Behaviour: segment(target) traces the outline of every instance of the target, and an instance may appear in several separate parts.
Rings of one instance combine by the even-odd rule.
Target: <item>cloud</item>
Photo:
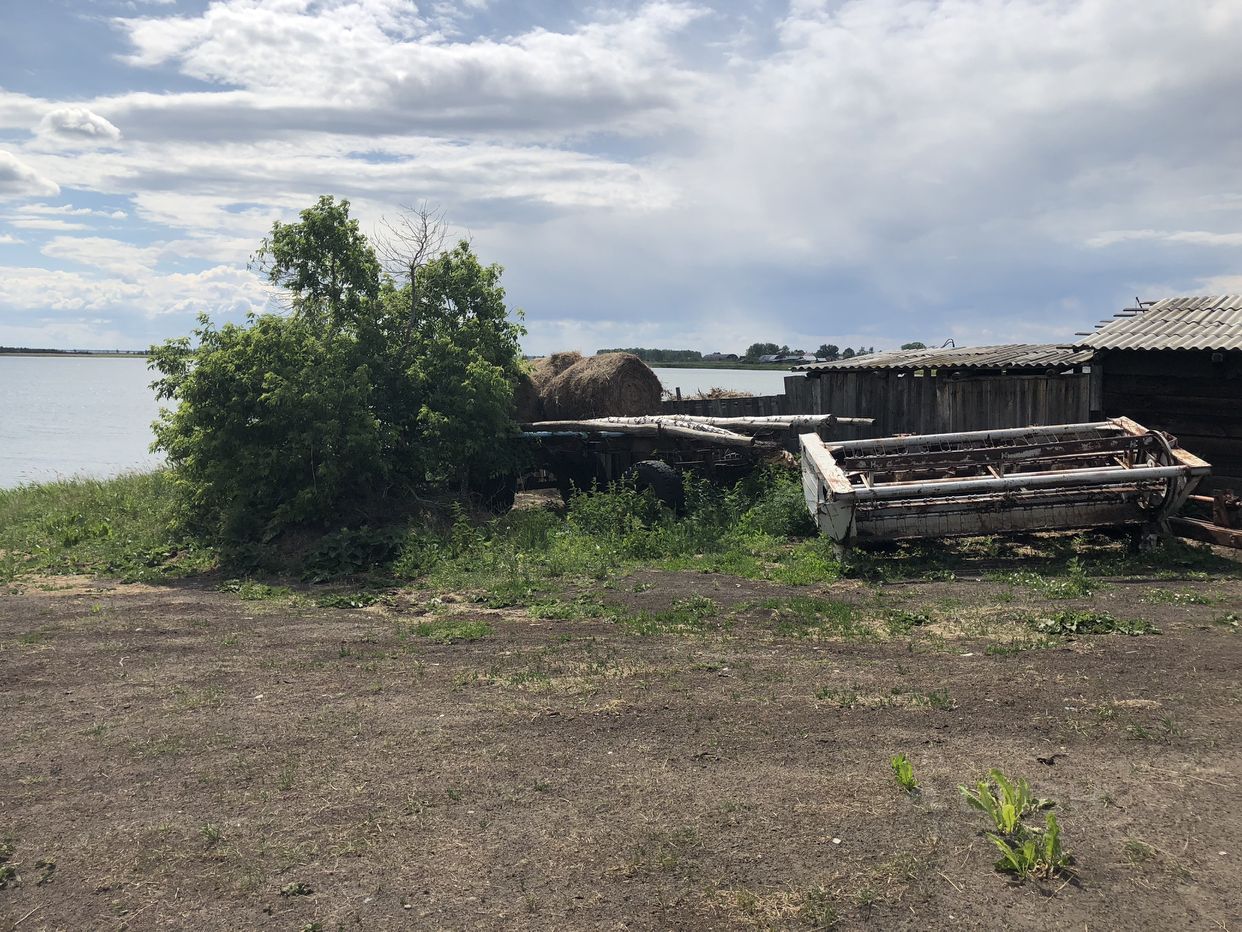
[[[20,244],[24,241],[10,234],[0,234],[0,245],[11,245]]]
[[[41,249],[42,254],[52,258],[69,261],[110,272],[124,280],[139,279],[153,274],[162,252],[159,246],[141,247],[116,239],[91,236],[56,236],[47,242]]]
[[[76,272],[25,266],[0,266],[0,307],[34,308],[61,313],[107,313],[130,315],[136,312],[149,317],[206,312],[215,316],[236,316],[251,310],[262,310],[268,305],[270,295],[265,285],[250,271],[232,266],[218,266],[195,272],[156,273],[137,277],[116,276],[100,277]]]
[[[1242,246],[1242,232],[1223,233],[1206,231],[1186,230],[1177,231],[1142,229],[1107,231],[1087,239],[1087,245],[1097,248],[1102,248],[1125,242],[1152,241],[1211,246]]]
[[[216,0],[199,16],[118,19],[135,50],[126,60],[142,68],[176,64],[185,75],[223,87],[229,99],[211,93],[181,94],[178,106],[211,121],[211,110],[228,101],[239,114],[232,131],[247,131],[247,115],[264,113],[271,125],[359,133],[453,129],[472,133],[562,131],[583,132],[592,127],[631,132],[663,113],[677,112],[703,87],[701,77],[678,61],[671,42],[689,25],[706,14],[701,8],[679,3],[649,3],[629,15],[617,14],[559,31],[539,27],[502,39],[477,37],[470,41],[452,41],[430,27],[409,0],[358,0],[346,3],[306,0],[277,5],[250,0]]]
[[[59,194],[60,188],[55,182],[36,171],[8,151],[0,150],[0,198],[9,197],[52,196]]]
[[[120,130],[105,118],[84,107],[76,106],[60,106],[49,110],[42,118],[37,129],[39,133],[81,143],[102,144],[117,142],[121,137]]]
[[[35,230],[69,231],[89,229],[85,224],[65,221],[53,218],[41,218],[9,217],[4,221],[9,225],[16,228]]]

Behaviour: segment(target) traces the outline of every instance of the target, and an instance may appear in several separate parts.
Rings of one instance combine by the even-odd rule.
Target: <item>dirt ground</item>
[[[1242,640],[1236,630],[1242,584],[1237,578],[1106,582],[1089,598],[1051,601],[1041,590],[983,579],[887,584],[848,582],[794,589],[721,575],[648,573],[618,578],[594,594],[639,616],[697,596],[698,624],[650,631],[609,618],[553,620],[410,592],[368,609],[329,609],[281,598],[249,602],[207,580],[164,588],[60,578],[28,581],[0,599],[0,844],[0,929],[273,929],[506,928],[1240,929]],[[1030,780],[1037,794],[1055,799],[1075,875],[1017,885],[996,871],[982,813],[966,807],[956,788],[996,766]],[[1157,624],[1161,635],[1083,635],[1017,651],[1018,619],[1042,612],[1090,609]],[[833,630],[798,621],[800,597],[843,602],[862,628]],[[907,753],[923,789],[909,797],[892,780],[889,756]],[[908,631],[865,631],[872,618],[915,619]]]

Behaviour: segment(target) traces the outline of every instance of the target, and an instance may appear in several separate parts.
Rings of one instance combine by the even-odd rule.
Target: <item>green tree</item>
[[[364,306],[378,296],[380,285],[380,267],[377,257],[355,220],[349,218],[349,202],[325,194],[313,207],[303,210],[297,223],[274,223],[271,233],[262,242],[253,259],[253,264],[273,283],[287,290],[297,313],[311,319],[321,318],[331,326],[347,326],[358,321]]]
[[[903,350],[920,350],[928,348],[924,343],[915,341],[903,344],[899,347]]]
[[[824,359],[835,359],[839,357],[840,349],[837,345],[831,344],[822,344],[816,351],[815,355],[819,358]]]
[[[156,424],[156,448],[165,451],[192,520],[226,543],[269,540],[292,528],[360,526],[389,518],[414,494],[451,484],[456,489],[512,469],[520,453],[513,413],[513,384],[520,370],[520,324],[508,316],[498,266],[482,266],[465,241],[418,267],[415,282],[380,284],[374,253],[349,216],[347,202],[323,198],[294,224],[277,224],[259,252],[269,260],[268,277],[288,290],[290,315],[252,314],[244,325],[215,326],[203,315],[194,334],[152,348],[151,367],[160,374],[153,384],[161,400],[174,402]]]
[[[753,343],[746,351],[744,358],[748,360],[755,360],[764,355],[775,355],[781,352],[781,348],[776,343]]]
[[[854,350],[848,347],[842,352],[841,357],[847,359],[853,358],[856,355]]]

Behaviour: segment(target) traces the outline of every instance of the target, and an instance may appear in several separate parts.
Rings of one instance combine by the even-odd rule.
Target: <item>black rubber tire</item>
[[[634,479],[636,488],[641,491],[649,488],[658,500],[677,513],[682,513],[685,508],[685,498],[683,481],[680,473],[667,463],[657,460],[645,460],[634,464],[626,473]]]

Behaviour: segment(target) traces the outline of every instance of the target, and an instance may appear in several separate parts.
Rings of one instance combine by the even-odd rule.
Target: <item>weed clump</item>
[[[1034,797],[1026,779],[1011,780],[1001,770],[993,768],[986,779],[977,781],[974,789],[960,784],[959,791],[970,806],[986,813],[996,831],[987,835],[1002,855],[995,865],[997,870],[1015,874],[1019,880],[1035,877],[1046,879],[1068,870],[1073,858],[1063,847],[1059,823],[1051,812],[1046,813],[1044,828],[1034,828],[1022,820],[1036,811],[1052,808],[1056,803],[1047,799]]]
[[[1160,634],[1160,630],[1154,625],[1144,620],[1127,620],[1117,619],[1107,612],[1063,610],[1050,615],[1030,620],[1030,626],[1039,634],[1065,636],[1112,634],[1136,635]]]

